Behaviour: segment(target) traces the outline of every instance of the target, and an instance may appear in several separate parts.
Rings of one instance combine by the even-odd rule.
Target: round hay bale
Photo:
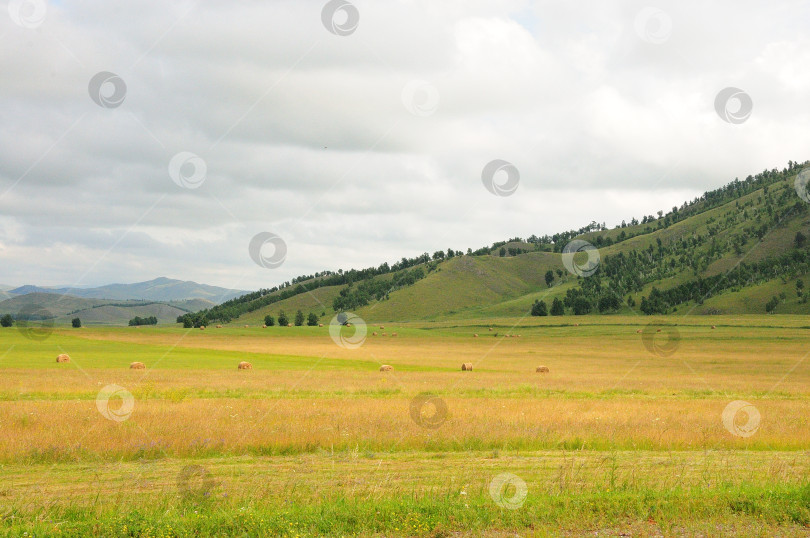
[[[245,324],[247,325],[244,325],[244,328],[249,328],[249,325]]]
[[[488,331],[492,332],[490,331],[493,331],[493,329],[494,328],[490,327],[489,326]]]
[[[252,364],[248,362],[244,361],[243,361],[238,364],[238,370],[247,370],[252,369]]]
[[[390,365],[381,365],[379,369],[381,372],[392,371],[393,369],[394,368]]]
[[[379,329],[384,330],[385,328],[382,324],[381,326],[380,324]]]
[[[579,326],[579,323],[575,323],[574,326],[577,327]]]
[[[547,373],[549,372],[549,368],[546,366],[539,366],[536,368],[536,372],[539,373]]]
[[[293,324],[292,323],[288,323],[287,327],[288,326],[289,327],[293,327]]]
[[[219,324],[215,326],[217,327],[215,328],[219,329],[223,327],[221,324]]]
[[[655,331],[658,333],[659,333],[663,330],[660,328],[659,328]]]
[[[70,358],[69,355],[65,354],[59,354],[56,359],[57,364],[58,363],[66,363],[70,362]]]
[[[264,324],[263,323],[262,328],[267,328],[267,326],[268,325]]]
[[[377,332],[372,332],[372,336],[377,336]]]
[[[200,326],[200,330],[205,330],[205,326]]]
[[[396,337],[398,336],[397,333],[392,333],[391,335],[392,337]]]
[[[473,369],[473,364],[471,363],[463,363],[462,366],[461,370],[464,371],[472,371]]]
[[[324,327],[323,323],[319,323],[318,326],[319,327],[321,328]]]
[[[476,332],[473,336],[474,338],[478,338],[479,336]]]
[[[384,332],[380,335],[384,337],[388,335]]]
[[[716,326],[712,325],[711,328],[712,329],[716,329]]]
[[[641,329],[637,329],[636,333],[641,333],[642,331]]]
[[[132,362],[129,367],[131,369],[145,369],[145,367],[144,363],[135,361],[137,362]]]

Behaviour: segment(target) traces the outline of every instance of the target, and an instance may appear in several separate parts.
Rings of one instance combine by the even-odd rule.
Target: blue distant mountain
[[[32,285],[26,285],[5,291],[10,296],[18,296],[33,293],[45,293],[67,295],[84,298],[123,300],[178,301],[193,299],[204,299],[218,304],[246,293],[246,291],[229,289],[197,283],[192,281],[185,281],[161,277],[149,281],[130,284],[113,284],[97,287],[88,288],[70,287],[43,287]]]

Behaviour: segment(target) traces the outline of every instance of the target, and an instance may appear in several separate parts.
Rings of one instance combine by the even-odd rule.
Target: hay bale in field
[[[238,364],[238,370],[247,370],[252,369],[252,367],[251,363],[244,361],[243,361]]]
[[[387,334],[383,332],[383,333],[380,335],[384,337],[388,335]]]
[[[249,328],[249,325],[247,324],[243,326],[245,327],[243,328]]]
[[[293,324],[292,323],[288,323],[287,327],[293,327]]]
[[[637,329],[636,333],[641,333],[642,331],[641,329]]]
[[[380,324],[379,329],[384,330],[385,328],[382,324],[381,326]]]
[[[262,328],[267,328],[267,326],[268,325],[264,324],[263,323]]]
[[[577,327],[579,326],[579,323],[575,323],[574,326]]]
[[[488,331],[492,332],[490,331],[493,331],[493,329],[494,328],[490,327],[489,326]]]
[[[205,330],[205,326],[200,326],[200,330]]]
[[[70,358],[69,355],[65,354],[59,354],[56,359],[57,364],[58,363],[66,363],[70,362]]]
[[[476,332],[473,336],[474,338],[478,338],[479,336]]]
[[[539,373],[547,373],[549,372],[549,368],[546,366],[539,366],[536,368],[536,372]]]
[[[219,324],[215,326],[217,327],[215,328],[219,329],[223,327],[221,324]]]
[[[393,367],[389,365],[381,365],[379,369],[381,372],[392,371],[393,369]]]
[[[144,363],[135,361],[137,362],[132,362],[129,367],[131,369],[145,369],[145,367]]]
[[[716,329],[716,326],[712,325],[711,328],[712,329]]]
[[[372,332],[372,336],[377,336],[377,332]]]
[[[324,327],[323,323],[319,323],[318,326],[319,327],[321,328]]]
[[[660,328],[659,328],[655,331],[658,333],[659,333],[663,330]]]
[[[392,333],[391,335],[392,337],[396,337],[399,335],[396,333]]]
[[[462,366],[461,370],[464,371],[472,371],[473,369],[473,364],[471,363],[463,363]]]

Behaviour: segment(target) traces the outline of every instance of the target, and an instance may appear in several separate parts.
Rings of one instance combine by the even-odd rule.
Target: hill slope
[[[214,320],[257,323],[267,314],[276,315],[282,308],[290,314],[297,310],[335,315],[328,300],[348,296],[359,300],[349,301],[350,309],[368,321],[396,321],[527,316],[536,300],[562,302],[565,315],[594,313],[681,314],[810,313],[804,283],[810,284],[810,205],[799,196],[794,183],[800,170],[810,175],[810,166],[798,167],[791,162],[787,169],[765,171],[742,181],[736,180],[679,207],[609,229],[594,222],[581,229],[543,237],[515,238],[473,251],[425,254],[391,271],[369,270],[326,275],[335,285],[322,288],[318,278],[301,278],[278,289],[257,292],[187,318],[197,323]],[[574,239],[591,244],[598,254],[598,270],[591,276],[579,276],[576,266],[585,267],[587,252],[563,256],[563,251]],[[406,268],[424,268],[424,275],[407,283],[386,288],[387,282],[410,270]]]
[[[144,301],[114,301],[102,299],[89,299],[51,293],[34,292],[9,298],[0,302],[0,314],[10,314],[15,318],[29,315],[52,318],[57,325],[69,325],[72,318],[79,317],[84,325],[127,325],[129,320],[137,316],[142,317],[156,316],[159,324],[174,324],[178,316],[194,311],[215,306],[212,302],[201,299],[168,302]]]

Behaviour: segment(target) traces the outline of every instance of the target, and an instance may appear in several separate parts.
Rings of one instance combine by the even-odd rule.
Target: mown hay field
[[[209,327],[205,331],[166,327],[58,329],[35,340],[15,329],[0,330],[0,530],[11,534],[192,535],[199,533],[301,535],[577,535],[587,531],[605,534],[807,535],[810,523],[810,370],[807,321],[803,317],[775,316],[661,318],[606,316],[582,318],[536,318],[356,326],[330,337],[329,327]],[[70,363],[56,363],[59,354],[70,355]],[[145,363],[143,370],[128,368],[135,361]],[[473,363],[473,371],[461,371],[462,363]],[[245,360],[253,369],[236,369]]]

